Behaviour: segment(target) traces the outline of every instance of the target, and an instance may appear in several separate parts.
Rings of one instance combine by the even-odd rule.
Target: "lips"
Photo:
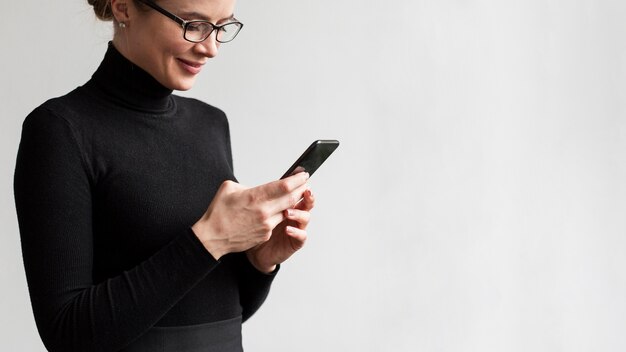
[[[198,74],[201,70],[201,69],[204,64],[205,63],[200,63],[178,58],[177,60],[181,65],[182,68],[188,72],[192,74]]]

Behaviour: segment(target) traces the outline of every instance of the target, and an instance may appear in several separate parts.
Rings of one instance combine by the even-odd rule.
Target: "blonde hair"
[[[113,15],[111,7],[111,0],[87,0],[89,5],[93,6],[95,14],[100,20],[107,21],[113,20]]]

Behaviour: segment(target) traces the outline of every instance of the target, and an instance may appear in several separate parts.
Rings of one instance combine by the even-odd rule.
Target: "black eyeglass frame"
[[[236,20],[218,26],[206,20],[185,20],[170,12],[164,9],[155,3],[149,0],[137,0],[140,2],[148,6],[164,15],[169,18],[180,24],[183,30],[183,38],[188,41],[194,43],[199,43],[205,41],[216,29],[218,34],[221,29],[226,26],[234,24],[238,24],[239,26],[237,31],[233,37],[226,41],[219,40],[216,34],[216,40],[221,43],[226,43],[232,41],[237,35],[243,27],[243,23]],[[194,40],[188,39],[186,35],[188,26],[194,23],[204,23],[209,24],[212,28],[205,37],[200,40]]]

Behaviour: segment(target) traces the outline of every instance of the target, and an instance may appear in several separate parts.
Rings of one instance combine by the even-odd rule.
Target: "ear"
[[[131,0],[111,0],[111,7],[114,19],[117,23],[124,22],[128,22],[130,18],[128,8],[129,6],[128,2]]]

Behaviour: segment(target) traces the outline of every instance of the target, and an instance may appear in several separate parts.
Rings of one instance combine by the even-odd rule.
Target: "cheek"
[[[157,42],[158,44],[153,46],[154,49],[153,54],[155,58],[159,58],[160,63],[158,65],[163,69],[168,71],[172,69],[172,66],[176,64],[176,58],[184,57],[186,52],[190,50],[190,46],[186,44],[187,42],[181,39],[182,40],[169,40],[155,41],[155,45]]]
[[[157,23],[150,26],[152,29],[145,32],[146,37],[144,37],[144,46],[149,51],[153,58],[158,58],[170,60],[174,57],[178,56],[186,50],[188,46],[182,36],[182,29],[171,25],[167,23]]]
[[[190,51],[191,51],[192,46],[190,45],[191,43],[185,41],[181,38],[180,40],[170,42],[168,46],[164,48],[166,53],[170,55],[172,57],[178,57],[183,56]]]

